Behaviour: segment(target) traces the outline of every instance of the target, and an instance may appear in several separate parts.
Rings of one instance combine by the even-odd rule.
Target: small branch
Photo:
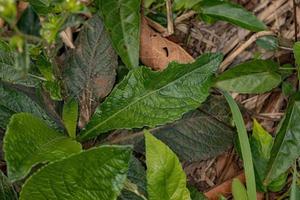
[[[171,0],[166,0],[167,17],[168,23],[167,29],[168,31],[168,35],[172,35],[174,32],[174,28],[173,15],[172,8],[172,4]]]
[[[275,33],[271,31],[262,31],[253,35],[243,44],[228,56],[222,63],[219,70],[221,72],[225,71],[228,66],[232,63],[235,58],[239,55],[254,42],[259,38],[265,36],[275,35]]]
[[[191,10],[192,11],[189,11],[181,15],[175,19],[175,25],[181,23],[181,22],[190,18],[197,14],[195,11]]]
[[[295,42],[297,42],[298,29],[297,16],[297,9],[296,0],[293,0],[293,4],[294,18],[294,26],[295,34],[294,32]]]

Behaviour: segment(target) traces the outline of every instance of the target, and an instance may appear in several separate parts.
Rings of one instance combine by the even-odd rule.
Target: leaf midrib
[[[175,83],[183,78],[200,69],[204,68],[208,65],[212,64],[212,61],[211,61],[204,65],[203,65],[200,67],[195,68],[195,70],[193,70],[187,73],[181,77],[175,80],[170,82],[164,86],[158,89],[148,93],[143,96],[142,96],[126,106],[115,113],[109,117],[105,120],[95,126],[83,134],[83,136],[85,136],[92,132],[105,123],[114,117],[118,114],[122,112],[128,108],[133,105],[137,102],[142,100],[151,95],[165,88],[174,83]],[[205,75],[210,75],[208,74],[202,74]],[[100,116],[99,118],[101,118]]]

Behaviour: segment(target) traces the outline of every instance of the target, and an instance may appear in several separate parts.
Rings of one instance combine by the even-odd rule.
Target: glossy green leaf
[[[87,121],[92,114],[94,109],[98,104],[99,101],[105,97],[111,90],[115,82],[117,63],[117,56],[112,47],[109,37],[99,16],[96,15],[89,19],[80,33],[75,43],[76,49],[68,51],[68,57],[65,62],[65,68],[63,74],[67,89],[71,97],[75,97],[79,100],[81,111],[80,113]]]
[[[267,167],[273,143],[273,139],[271,135],[263,129],[263,128],[255,119],[254,121],[253,128],[253,132],[251,137],[249,141],[250,142],[253,161],[255,173],[257,189],[262,192],[267,192],[267,190],[273,191],[275,192],[280,191],[285,184],[287,174],[283,174],[283,175],[277,178],[267,186],[263,185],[263,180],[264,180],[267,173]]]
[[[192,111],[184,115],[183,118],[172,123],[157,127],[149,130],[152,134],[171,148],[182,161],[194,161],[205,160],[212,157],[215,157],[222,153],[232,146],[235,132],[229,124],[228,120],[230,112],[229,108],[224,98],[215,97],[211,98],[201,106],[199,110]],[[127,131],[123,130],[120,134],[116,135],[110,142],[120,144],[133,144],[135,148],[135,151],[142,153],[145,151],[144,146],[144,138],[142,132]]]
[[[277,71],[279,67],[277,63],[269,60],[253,60],[241,64],[230,69],[226,71],[219,76],[216,81],[215,86],[221,89],[232,92],[243,93],[263,93],[271,90],[279,85],[282,79],[280,75]]]
[[[284,119],[282,120],[277,132],[273,147],[271,153],[271,158],[268,165],[268,172],[264,182],[265,186],[288,170],[288,169],[300,155],[299,149],[300,147],[300,126],[299,122],[300,118],[300,95],[298,92],[290,101]]]
[[[130,69],[138,67],[139,63],[139,57],[140,35],[140,8],[141,0],[108,0],[98,0],[99,3],[100,13],[104,20],[105,25],[109,33],[110,33],[113,45],[116,50],[124,63]]]
[[[128,168],[128,163],[131,156],[131,147],[122,146],[101,146],[101,147],[88,150],[50,164],[44,167],[28,179],[24,185],[20,195],[20,200],[36,200],[40,199],[55,200],[68,200],[72,199],[89,200],[115,200],[123,187],[123,184],[126,179]]]
[[[230,95],[230,94],[226,92],[222,92],[225,97],[231,109],[232,115],[233,115],[233,119],[237,129],[238,134],[238,138],[241,150],[241,153],[243,161],[246,180],[248,200],[256,200],[256,187],[255,176],[252,158],[251,150],[246,129],[243,118],[238,106],[234,100]]]
[[[12,185],[9,181],[7,177],[3,174],[1,170],[0,171],[0,194],[1,200],[18,200],[17,194],[14,189]]]
[[[22,13],[21,17],[18,22],[17,25],[20,31],[21,31],[26,34],[38,36],[40,35],[39,33],[41,26],[39,17],[36,13],[31,6],[28,6],[26,10]]]
[[[232,182],[232,193],[234,200],[248,200],[247,193],[247,192],[244,185],[243,185],[239,179],[235,178],[234,178]]]
[[[220,0],[203,0],[200,4],[200,8],[199,10],[201,15],[202,15],[214,18],[219,20],[223,20],[233,24],[252,31],[258,32],[266,29],[266,27],[264,23],[257,19],[255,15],[245,9],[237,4],[235,4],[228,2]]]
[[[8,124],[9,120],[12,115],[20,112],[24,112],[31,113],[40,118],[46,120],[49,125],[53,123],[41,106],[35,102],[29,97],[23,93],[7,86],[0,82],[0,127],[4,129],[5,129],[7,124]]]
[[[5,159],[7,163],[8,173],[9,179],[13,181],[24,178],[30,171],[32,167],[40,163],[44,163],[57,160],[81,151],[81,144],[52,129],[42,120],[28,113],[20,113],[12,116],[4,138],[4,147]]]
[[[298,74],[298,80],[300,80],[300,42],[296,42],[294,45],[293,49],[295,61],[297,66]]]
[[[145,132],[146,155],[147,175],[147,186],[148,196],[149,200],[186,200],[190,200],[190,195],[189,191],[186,186],[186,176],[178,159],[176,155],[164,143],[157,139],[148,132]]]
[[[78,115],[78,103],[73,99],[68,100],[70,101],[65,102],[63,109],[63,114],[62,116],[64,124],[67,130],[70,137],[75,138],[76,136],[76,131]]]
[[[145,67],[141,67],[131,71],[114,89],[108,98],[102,103],[89,123],[78,139],[83,140],[88,139],[113,129],[130,128],[140,128],[146,126],[153,127],[157,125],[168,123],[178,119],[185,113],[196,108],[206,99],[209,94],[209,90],[212,84],[212,77],[219,65],[223,57],[218,54],[204,54],[192,64],[185,64],[171,63],[165,71],[157,72]]]

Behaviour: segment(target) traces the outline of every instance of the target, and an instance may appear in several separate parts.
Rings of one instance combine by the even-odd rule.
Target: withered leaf
[[[140,50],[140,58],[143,64],[155,70],[162,70],[166,68],[170,62],[175,61],[182,64],[190,63],[194,61],[193,57],[190,55],[182,48],[177,44],[163,37],[158,33],[156,32],[149,26],[146,18],[143,17],[141,27]]]
[[[86,124],[93,112],[99,101],[109,94],[114,84],[116,76],[117,59],[117,55],[112,47],[110,39],[99,16],[94,16],[87,21],[75,42],[76,49],[67,51],[67,58],[65,64],[63,75],[67,90],[69,95],[74,97],[79,101],[80,109],[79,126],[82,127]]]

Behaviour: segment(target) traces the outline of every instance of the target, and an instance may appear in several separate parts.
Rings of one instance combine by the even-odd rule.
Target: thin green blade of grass
[[[244,167],[245,175],[246,179],[247,191],[248,200],[256,200],[256,188],[255,177],[252,158],[250,145],[246,129],[243,118],[238,106],[234,100],[230,95],[228,92],[222,91],[224,92],[222,92],[226,99],[230,107],[233,117],[234,122],[236,126],[238,134],[238,137],[240,144],[242,156]]]

